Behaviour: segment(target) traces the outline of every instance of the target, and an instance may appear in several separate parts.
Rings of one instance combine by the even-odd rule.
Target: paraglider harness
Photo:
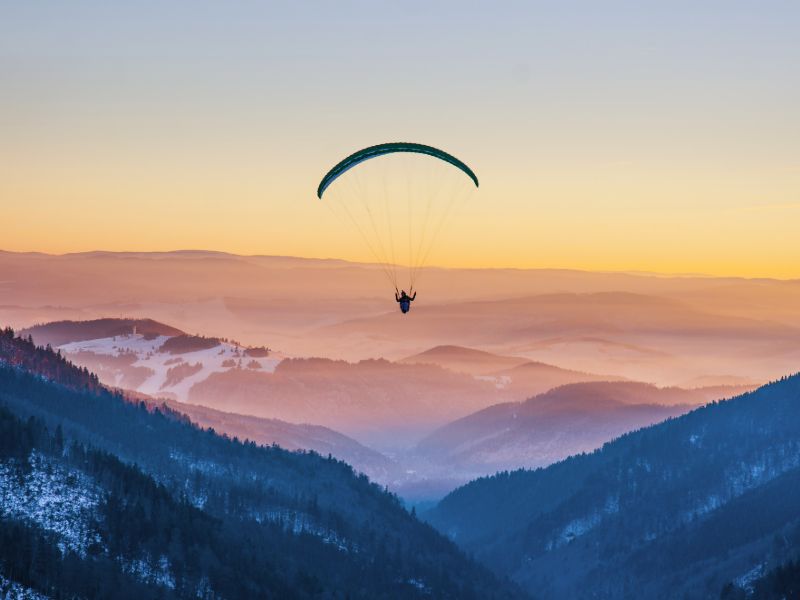
[[[401,294],[396,288],[396,292],[395,296],[396,300],[400,305],[401,312],[404,314],[408,312],[410,309],[411,302],[416,298],[416,292],[414,292],[412,287],[413,296],[410,296],[403,290]]]

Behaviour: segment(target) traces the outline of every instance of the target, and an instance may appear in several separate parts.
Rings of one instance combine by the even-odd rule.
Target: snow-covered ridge
[[[205,380],[212,374],[235,368],[259,370],[263,372],[272,372],[281,360],[279,356],[258,357],[248,356],[246,347],[233,342],[220,341],[218,345],[210,348],[177,354],[158,351],[170,337],[164,335],[148,338],[141,334],[131,334],[69,343],[58,347],[62,353],[78,364],[96,372],[103,382],[109,385],[131,389],[150,395],[168,397],[185,402],[189,400],[189,391],[195,384]],[[133,371],[139,371],[135,384],[131,385]]]

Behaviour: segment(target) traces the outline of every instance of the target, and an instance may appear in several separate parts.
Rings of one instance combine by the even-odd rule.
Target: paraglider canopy
[[[461,201],[479,186],[478,177],[468,165],[451,154],[433,146],[409,142],[390,142],[367,147],[351,154],[332,167],[321,180],[317,189],[317,197],[338,216],[351,222],[394,287],[412,289],[435,244],[444,224]],[[407,286],[399,281],[399,272],[408,267]]]
[[[466,164],[450,154],[434,147],[422,144],[403,142],[391,142],[368,147],[353,153],[335,165],[323,178],[318,186],[317,195],[321,200],[323,194],[330,184],[345,172],[362,162],[383,155],[400,152],[425,154],[439,159],[451,164],[464,172],[474,183],[477,188],[479,183],[476,175]]]

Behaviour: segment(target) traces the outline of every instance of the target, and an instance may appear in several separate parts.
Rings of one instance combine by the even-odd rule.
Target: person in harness
[[[416,293],[412,288],[413,296],[409,296],[403,289],[400,293],[396,290],[395,298],[400,305],[401,312],[405,314],[410,310],[411,303],[416,297]]]

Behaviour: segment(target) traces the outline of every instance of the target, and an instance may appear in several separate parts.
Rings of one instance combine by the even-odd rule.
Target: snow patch
[[[605,517],[619,512],[619,497],[608,497],[601,508],[581,517],[568,522],[555,538],[548,545],[548,551],[557,548],[566,544],[590,531],[602,522]]]
[[[496,389],[501,390],[505,389],[511,384],[512,380],[511,376],[506,375],[496,376],[488,376],[485,375],[481,376],[474,376],[474,379],[488,382],[493,383]]]
[[[0,575],[0,598],[3,600],[49,600],[49,597],[41,594],[32,589],[11,581]]]
[[[432,593],[432,589],[420,578],[408,578],[405,582],[424,594],[429,595]]]
[[[28,459],[30,470],[26,473],[8,462],[0,463],[0,514],[14,519],[31,521],[46,530],[54,532],[59,540],[58,545],[62,552],[69,550],[85,557],[89,545],[102,542],[95,526],[95,517],[101,498],[101,492],[89,477],[77,471],[68,470],[55,461],[34,451]]]
[[[67,343],[58,347],[68,358],[75,359],[74,355],[83,352],[90,352],[97,355],[111,357],[134,356],[135,360],[129,367],[145,367],[155,372],[134,390],[153,396],[168,395],[184,402],[188,401],[191,387],[208,378],[211,374],[226,371],[237,365],[245,369],[256,369],[260,372],[272,373],[281,360],[280,356],[260,357],[253,357],[245,355],[246,347],[230,342],[221,342],[216,347],[176,355],[157,351],[170,337],[161,335],[147,340],[142,334],[129,334],[125,335]],[[169,381],[167,375],[169,369],[184,363],[192,365],[200,363],[200,370],[176,382]],[[104,382],[118,387],[122,381],[124,367],[119,367],[114,381]]]
[[[764,484],[791,469],[800,466],[800,456],[792,446],[781,448],[752,462],[742,462],[725,474],[725,489],[708,495],[680,515],[681,522],[689,522],[713,511],[749,490]]]
[[[171,571],[171,567],[168,558],[163,555],[156,561],[151,560],[150,557],[144,557],[136,560],[124,562],[122,566],[124,571],[144,582],[175,590],[176,583],[175,578]]]
[[[259,523],[269,522],[281,524],[285,530],[297,535],[303,533],[313,535],[320,538],[324,543],[332,545],[342,552],[358,551],[346,539],[333,530],[319,525],[307,514],[297,511],[285,509],[281,509],[251,515],[253,519]]]
[[[766,566],[764,563],[759,563],[733,581],[734,585],[748,593],[752,593],[754,590],[754,583],[765,574]]]

